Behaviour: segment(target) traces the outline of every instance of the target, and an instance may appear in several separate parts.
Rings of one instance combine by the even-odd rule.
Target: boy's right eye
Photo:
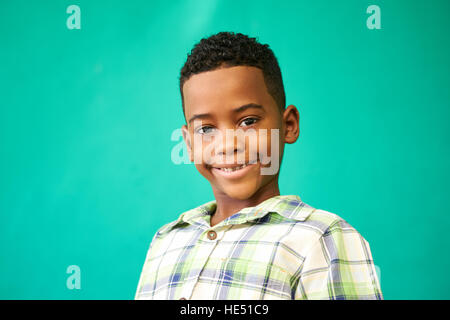
[[[197,129],[196,128],[196,133],[201,134],[205,134],[210,133],[213,128],[213,127],[208,126],[204,126],[202,127],[201,127]]]

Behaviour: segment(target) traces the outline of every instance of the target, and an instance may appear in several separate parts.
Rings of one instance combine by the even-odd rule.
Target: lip
[[[211,169],[213,173],[222,177],[229,179],[237,179],[241,178],[247,174],[253,167],[257,165],[257,163],[251,163],[253,164],[248,164],[243,168],[236,171],[232,171],[228,172],[221,170],[216,167],[212,167]],[[227,166],[222,166],[219,168],[229,168],[238,167],[235,165],[231,165]]]

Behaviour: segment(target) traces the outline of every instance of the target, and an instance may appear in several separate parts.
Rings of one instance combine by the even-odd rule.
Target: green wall
[[[234,31],[248,34],[271,46],[278,58],[283,72],[288,104],[295,104],[300,112],[301,133],[297,143],[287,146],[281,170],[280,189],[282,194],[297,194],[308,204],[340,215],[358,230],[370,243],[374,259],[381,272],[381,286],[386,299],[450,299],[449,214],[449,96],[450,72],[449,1],[363,1],[232,1],[24,1],[2,0],[0,7],[0,299],[133,299],[145,255],[152,236],[160,226],[175,219],[182,212],[213,199],[210,187],[193,165],[176,165],[171,162],[171,150],[178,143],[170,140],[172,132],[184,123],[178,87],[179,72],[191,47],[202,38],[220,31]],[[66,8],[73,3],[81,8],[81,29],[68,30]],[[377,4],[381,10],[381,29],[369,30],[366,25],[368,5]],[[81,270],[81,289],[69,290],[66,285],[68,265],[78,265]]]

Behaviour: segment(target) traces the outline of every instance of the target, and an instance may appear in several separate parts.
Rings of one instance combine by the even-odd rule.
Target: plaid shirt
[[[314,208],[301,201],[296,195],[274,196],[262,202],[258,206],[245,208],[230,217],[211,227],[210,218],[216,207],[216,201],[211,201],[180,215],[178,219],[161,227],[153,238],[148,251],[134,299],[234,299],[238,300],[285,299],[383,299],[378,278],[374,266],[369,244],[352,226],[335,214]]]

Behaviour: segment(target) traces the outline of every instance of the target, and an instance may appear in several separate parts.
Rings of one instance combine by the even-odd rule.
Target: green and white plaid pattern
[[[181,214],[177,220],[163,226],[154,236],[149,248],[134,299],[235,299],[239,300],[286,299],[383,299],[368,242],[347,222],[335,214],[314,208],[301,201],[299,197],[294,195],[284,195],[268,199],[254,207],[245,208],[211,228],[210,218],[216,207],[215,200]],[[207,235],[213,229],[217,235],[216,239],[210,240]]]

